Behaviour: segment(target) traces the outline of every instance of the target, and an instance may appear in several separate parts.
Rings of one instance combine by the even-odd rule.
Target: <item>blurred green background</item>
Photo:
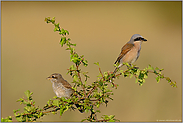
[[[182,2],[132,2],[123,1],[119,2],[1,2],[2,6],[2,24],[1,53],[2,62],[1,85],[1,117],[5,117],[13,114],[13,109],[19,109],[23,110],[23,106],[20,106],[16,99],[24,96],[24,91],[29,90],[33,92],[33,98],[38,106],[43,107],[49,99],[55,95],[52,89],[51,82],[45,79],[51,74],[56,72],[61,73],[66,80],[72,84],[72,78],[66,74],[68,69],[72,64],[70,61],[69,52],[65,50],[66,47],[61,48],[59,44],[60,37],[58,33],[53,33],[54,25],[44,23],[45,17],[56,17],[56,22],[60,24],[62,27],[70,32],[70,37],[72,42],[77,44],[76,50],[80,55],[84,55],[89,62],[88,68],[82,67],[84,71],[89,71],[90,78],[88,83],[95,81],[99,73],[97,67],[93,62],[99,62],[103,72],[114,70],[113,64],[118,56],[123,45],[130,39],[133,34],[140,34],[149,41],[142,43],[141,55],[135,64],[142,69],[150,64],[155,67],[164,68],[164,74],[177,82],[177,88],[172,88],[164,79],[157,84],[154,74],[150,74],[144,85],[140,86],[135,83],[135,78],[130,79],[121,77],[115,81],[119,85],[118,89],[114,89],[113,101],[109,101],[108,107],[101,106],[101,114],[115,115],[117,119],[128,122],[131,121],[156,121],[160,120],[171,121],[181,121],[181,113],[182,109],[181,104],[181,71],[181,67],[182,25]],[[80,121],[89,115],[87,113],[82,114],[77,111],[66,111],[60,119],[59,114],[55,115],[51,114],[42,118],[37,121]],[[127,69],[125,67],[121,69]]]

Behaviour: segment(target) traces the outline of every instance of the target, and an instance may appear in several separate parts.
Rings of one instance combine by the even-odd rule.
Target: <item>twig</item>
[[[91,91],[85,96],[88,97],[97,87],[98,86],[94,86],[93,89],[89,90]]]
[[[106,120],[104,119],[102,120],[96,120],[96,122],[106,122],[110,120],[111,119]]]
[[[78,71],[79,71],[78,66],[79,65],[76,65],[78,76],[82,84],[82,87],[84,92],[85,98],[86,96],[86,92],[81,79],[80,74]]]
[[[76,70],[66,69],[69,71],[78,71]]]
[[[102,76],[103,80],[106,80],[104,78],[101,70],[99,66],[99,70]]]
[[[98,98],[94,104],[93,104],[94,106],[97,102],[98,101],[105,95],[103,93],[102,96]]]

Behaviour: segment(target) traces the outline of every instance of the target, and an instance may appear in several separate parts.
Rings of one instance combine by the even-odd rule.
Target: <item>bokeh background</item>
[[[69,52],[65,50],[66,47],[60,47],[59,42],[60,38],[59,34],[53,32],[54,26],[44,22],[45,17],[56,17],[56,22],[60,23],[62,27],[70,32],[69,36],[72,42],[77,44],[76,50],[80,55],[84,55],[90,64],[87,68],[82,67],[84,71],[88,71],[90,76],[88,83],[96,80],[99,73],[97,67],[93,62],[99,62],[103,72],[114,70],[113,64],[118,56],[123,45],[130,39],[133,34],[140,34],[145,37],[148,41],[143,43],[140,57],[135,64],[142,69],[150,64],[154,67],[164,68],[163,74],[177,82],[177,88],[173,88],[168,84],[166,80],[162,80],[157,84],[154,74],[150,74],[144,85],[140,86],[135,83],[135,78],[125,78],[121,77],[115,81],[119,85],[118,89],[114,89],[113,101],[109,101],[108,107],[100,106],[101,114],[114,115],[121,121],[173,121],[182,121],[181,114],[182,109],[181,104],[181,91],[182,85],[181,72],[181,67],[182,25],[182,2],[132,2],[122,1],[120,2],[1,2],[2,17],[1,24],[1,54],[2,61],[1,86],[1,114],[3,118],[13,114],[13,109],[19,109],[23,110],[23,106],[19,105],[17,99],[24,96],[24,91],[29,90],[33,92],[33,98],[38,106],[43,107],[49,99],[55,96],[50,81],[46,80],[46,77],[53,73],[57,72],[62,74],[64,78],[72,84],[72,78],[66,74],[68,69],[72,64],[70,61]],[[85,113],[82,114],[77,111],[66,111],[61,118],[57,115],[50,114],[37,121],[80,121],[89,115]],[[127,69],[125,67],[121,69]]]

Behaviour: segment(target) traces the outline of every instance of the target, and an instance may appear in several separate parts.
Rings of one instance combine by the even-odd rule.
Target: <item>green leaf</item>
[[[170,78],[168,77],[165,79],[169,82],[171,82]]]
[[[54,29],[54,32],[59,31],[59,27],[56,25]]]
[[[83,60],[83,63],[85,67],[88,66],[88,61],[87,60]]]
[[[156,78],[158,84],[160,80],[160,76],[159,76],[157,77]]]
[[[148,67],[149,70],[154,70],[153,66],[152,68],[150,64]]]
[[[47,101],[47,104],[50,105],[50,101]]]
[[[66,37],[61,37],[60,44],[62,48],[63,46],[66,42]]]
[[[107,122],[115,122],[115,120],[111,119]]]
[[[51,20],[51,21],[54,25],[55,21],[55,17],[54,16]]]
[[[25,100],[21,98],[16,101],[18,102],[23,102]]]
[[[43,112],[39,112],[41,113],[38,115],[43,116],[44,115]]]
[[[62,104],[60,107],[60,115],[61,117],[64,111],[63,106],[62,108]]]
[[[63,113],[68,110],[68,106],[66,105],[62,106],[64,105],[60,105],[60,115],[61,117]]]
[[[99,66],[100,68],[99,63],[100,62],[95,62],[97,63],[93,63]]]
[[[56,114],[56,112],[54,111],[50,112],[53,114]]]
[[[66,33],[69,35],[69,33],[66,29],[65,32]]]
[[[85,119],[81,120],[81,122],[83,122],[87,120],[88,119]]]
[[[99,102],[97,105],[97,108],[101,107],[100,106]]]
[[[160,69],[160,71],[163,71],[165,69]]]
[[[103,82],[99,81],[99,85],[102,86],[103,84]]]
[[[16,120],[20,122],[24,121],[23,120],[22,117],[18,116],[17,118],[16,116]]]
[[[23,108],[25,109],[24,110],[28,112],[29,112],[31,108],[27,106]]]
[[[146,74],[144,74],[144,78],[147,79],[148,77],[148,75]]]
[[[27,98],[28,98],[32,95],[31,94],[34,94],[31,92],[30,94],[30,91],[28,90],[24,92]]]
[[[6,117],[5,119],[1,118],[1,122],[12,122],[12,117],[10,116]]]
[[[158,72],[155,70],[154,71],[154,72],[157,76]]]
[[[53,100],[53,105],[57,106],[58,108],[59,106],[59,100]]]
[[[133,76],[133,74],[131,74],[130,77],[131,79]]]
[[[59,97],[55,96],[54,95],[53,99],[57,99]]]
[[[73,61],[75,63],[77,63],[78,59],[77,57],[74,57],[70,60]]]
[[[75,75],[73,78],[75,79],[72,81],[78,81],[78,77]]]
[[[19,109],[15,110],[12,111],[15,113],[19,111],[21,110]]]

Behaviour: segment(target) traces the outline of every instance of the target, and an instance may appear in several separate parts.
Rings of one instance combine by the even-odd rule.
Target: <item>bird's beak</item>
[[[144,41],[148,41],[144,38],[142,40]]]
[[[48,80],[51,80],[51,78],[49,77],[45,78]]]

